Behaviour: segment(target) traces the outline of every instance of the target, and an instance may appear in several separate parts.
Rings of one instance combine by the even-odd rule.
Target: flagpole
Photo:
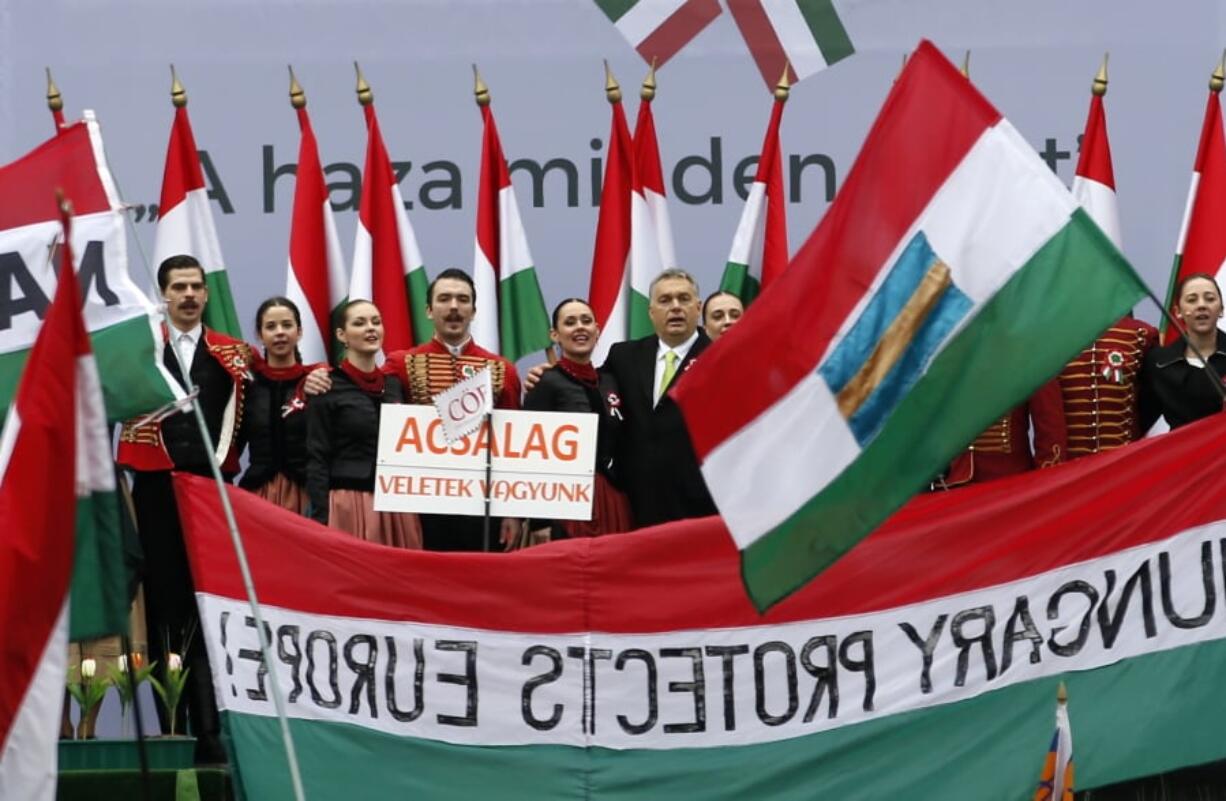
[[[255,621],[262,660],[268,678],[275,710],[279,722],[293,790],[296,801],[306,801],[297,756],[289,726],[283,693],[271,655],[271,646],[236,517],[227,492],[226,486],[198,398],[198,388],[192,384],[188,389],[188,397],[208,459],[210,470],[216,486],[249,604]],[[140,258],[151,281],[156,285],[156,275],[149,261],[130,215],[130,207],[124,204],[125,217],[131,227]],[[172,64],[172,103],[177,107],[187,104],[186,93]],[[190,374],[177,347],[170,348],[182,376],[191,384]]]
[[[493,448],[492,409],[486,413],[484,423],[487,435],[485,467],[485,483],[483,529],[483,540],[484,552],[489,552],[491,548],[491,508],[492,486],[492,452]]]

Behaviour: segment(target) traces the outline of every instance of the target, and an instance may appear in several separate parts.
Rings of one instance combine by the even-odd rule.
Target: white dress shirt
[[[692,335],[684,342],[671,348],[661,339],[658,344],[653,383],[653,406],[658,404],[658,400],[661,396],[661,382],[664,374],[666,363],[665,354],[670,350],[677,354],[676,365],[677,373],[680,373],[680,365],[685,359],[689,351],[698,338],[697,328]],[[675,373],[672,381],[676,381],[676,373]]]
[[[192,366],[195,352],[203,333],[202,324],[197,324],[190,331],[182,332],[172,326],[168,330],[180,357],[183,366],[185,382],[191,385],[187,378]]]

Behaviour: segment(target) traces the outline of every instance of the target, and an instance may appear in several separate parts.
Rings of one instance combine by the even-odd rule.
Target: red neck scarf
[[[346,358],[340,364],[340,369],[363,391],[372,395],[382,395],[384,388],[384,375],[379,369],[369,372],[361,371]]]
[[[254,360],[253,370],[260,375],[272,381],[296,381],[302,378],[309,371],[307,366],[300,363],[295,363],[287,367],[272,367],[264,358]]]
[[[593,387],[597,386],[598,380],[598,374],[596,369],[591,363],[581,364],[564,356],[558,361],[556,366],[566,374],[582,384]]]

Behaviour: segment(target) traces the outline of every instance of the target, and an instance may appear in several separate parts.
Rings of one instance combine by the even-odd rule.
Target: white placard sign
[[[433,398],[435,408],[443,424],[443,433],[445,441],[450,444],[478,430],[485,415],[493,410],[493,392],[490,369],[485,368],[459,382]]]
[[[374,506],[379,511],[438,513],[480,516],[484,514],[487,450],[491,458],[491,514],[495,516],[582,520],[591,518],[598,418],[595,414],[493,410],[491,424],[449,445],[444,437],[442,420],[433,406],[386,404],[381,409]]]

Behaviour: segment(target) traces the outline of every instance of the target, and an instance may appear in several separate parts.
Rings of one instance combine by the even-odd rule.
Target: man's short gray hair
[[[701,295],[698,284],[691,274],[684,270],[676,268],[672,268],[661,271],[653,278],[649,286],[648,298],[650,299],[654,294],[655,287],[660,281],[672,279],[680,279],[688,281],[694,288],[696,297]]]

